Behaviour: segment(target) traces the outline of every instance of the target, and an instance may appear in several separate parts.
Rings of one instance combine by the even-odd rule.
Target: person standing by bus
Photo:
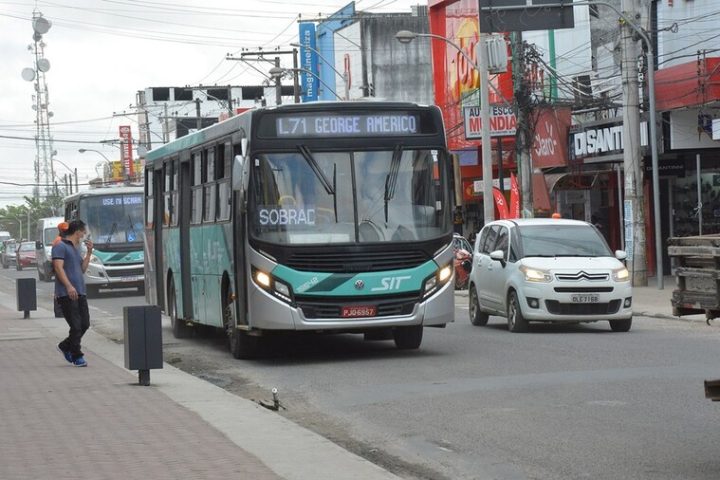
[[[83,274],[87,270],[93,249],[92,241],[86,240],[85,244],[87,249],[84,257],[80,255],[79,247],[86,234],[86,224],[80,220],[73,220],[69,224],[63,239],[52,248],[52,261],[56,276],[55,285],[55,294],[62,310],[63,315],[70,329],[68,337],[58,344],[58,348],[63,354],[66,360],[76,366],[81,367],[88,366],[81,348],[81,341],[82,337],[89,327],[89,312],[87,300],[85,283]]]

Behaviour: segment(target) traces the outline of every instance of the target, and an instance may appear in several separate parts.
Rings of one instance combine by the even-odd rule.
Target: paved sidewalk
[[[268,410],[165,364],[163,370],[151,370],[151,387],[138,386],[137,374],[123,369],[123,346],[112,342],[90,330],[82,341],[89,367],[77,368],[66,362],[55,346],[68,331],[65,322],[42,309],[31,313],[31,319],[22,319],[22,312],[13,311],[8,296],[0,296],[0,443],[0,480],[80,479],[254,479],[316,480],[320,479],[387,480],[398,479],[394,475]]]

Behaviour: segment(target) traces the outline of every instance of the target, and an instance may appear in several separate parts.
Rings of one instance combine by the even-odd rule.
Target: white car
[[[558,219],[519,219],[494,221],[486,225],[478,235],[474,247],[469,286],[469,312],[472,325],[486,325],[490,315],[506,316],[510,332],[527,332],[529,322],[559,322],[572,323],[608,320],[613,331],[629,332],[632,324],[632,289],[629,273],[622,262],[626,257],[625,251],[617,251],[613,254],[601,234],[593,225],[581,221]]]

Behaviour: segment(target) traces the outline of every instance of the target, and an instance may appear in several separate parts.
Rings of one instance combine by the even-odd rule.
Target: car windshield
[[[48,228],[44,229],[43,236],[43,243],[47,245],[51,245],[55,238],[59,235],[59,230],[55,227],[51,227],[53,228]]]
[[[449,230],[449,215],[436,184],[438,180],[435,171],[437,152],[429,150],[403,150],[399,147],[388,151],[316,152],[301,145],[296,153],[273,153],[256,155],[253,168],[251,222],[253,236],[259,239],[278,244],[307,244],[421,241],[439,237]]]
[[[33,243],[28,243],[22,243],[19,249],[19,251],[24,251],[22,252],[29,251],[34,251],[35,249],[35,244]]]
[[[605,241],[595,229],[589,225],[525,225],[518,227],[523,256],[528,257],[582,256],[587,257],[613,256]]]

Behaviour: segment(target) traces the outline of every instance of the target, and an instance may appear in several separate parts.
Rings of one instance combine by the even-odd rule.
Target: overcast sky
[[[264,78],[243,63],[224,59],[227,53],[236,54],[242,49],[287,47],[298,38],[298,14],[304,19],[325,17],[346,5],[348,1],[320,0],[289,1],[280,0],[59,0],[52,1],[0,0],[0,184],[0,206],[23,202],[22,195],[32,196],[35,157],[33,84],[20,76],[24,68],[33,67],[33,57],[28,47],[33,43],[32,16],[35,9],[53,24],[43,38],[46,58],[51,65],[46,77],[50,99],[51,127],[57,158],[71,169],[78,168],[80,184],[95,176],[95,165],[104,160],[95,152],[78,153],[79,148],[98,149],[112,160],[119,159],[118,148],[98,142],[118,138],[118,125],[131,125],[134,139],[138,137],[136,116],[123,117],[122,112],[131,112],[137,91],[151,86],[220,85],[258,85]],[[424,0],[356,0],[356,9],[374,12],[409,12],[411,5],[428,3]],[[61,176],[69,171],[56,162],[56,173]]]

